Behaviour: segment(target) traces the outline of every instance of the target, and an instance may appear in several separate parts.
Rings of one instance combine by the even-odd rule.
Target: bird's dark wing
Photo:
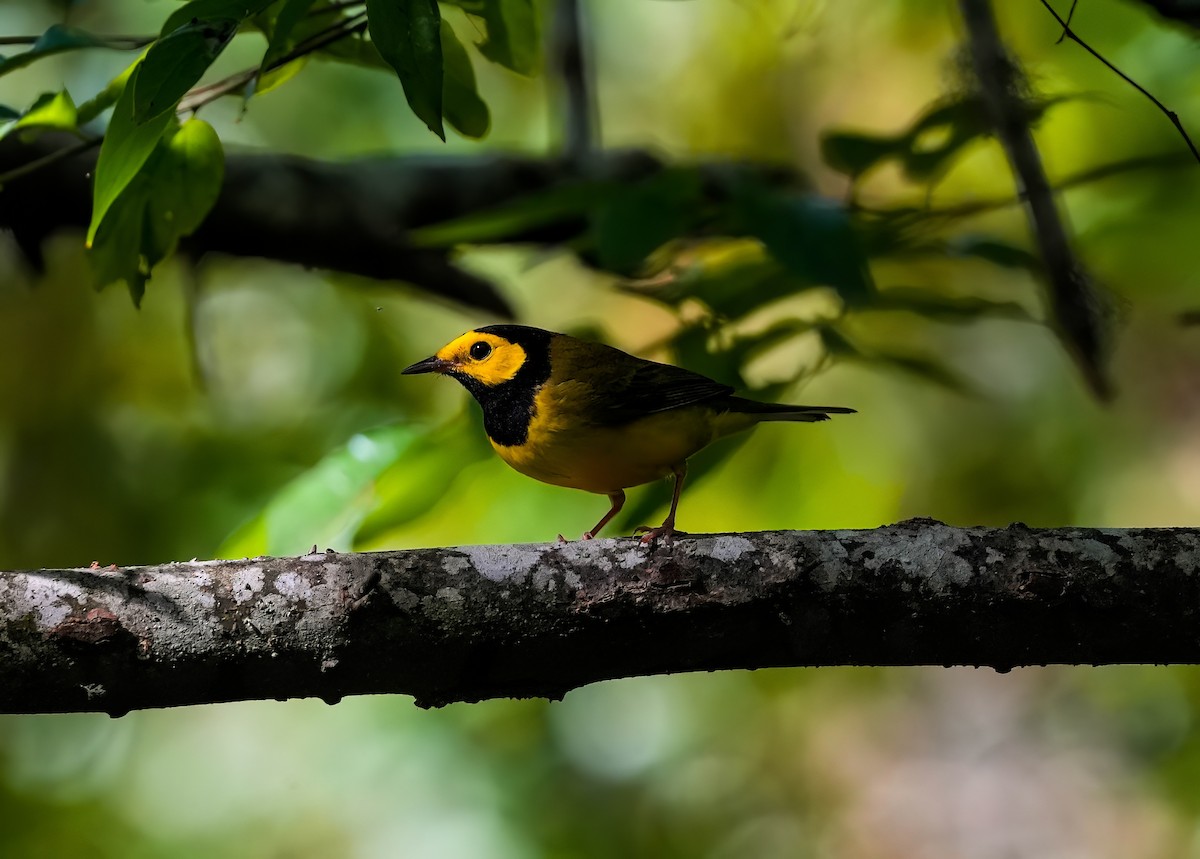
[[[590,411],[596,423],[609,426],[624,424],[647,415],[727,397],[733,392],[733,388],[682,368],[641,359],[615,349],[607,349],[596,357],[600,359],[588,375],[592,385]]]

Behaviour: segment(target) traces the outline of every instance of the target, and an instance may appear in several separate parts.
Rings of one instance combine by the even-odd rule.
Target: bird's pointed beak
[[[454,367],[453,362],[447,361],[439,358],[435,355],[418,362],[402,370],[401,374],[409,375],[413,374],[434,373],[446,373]]]

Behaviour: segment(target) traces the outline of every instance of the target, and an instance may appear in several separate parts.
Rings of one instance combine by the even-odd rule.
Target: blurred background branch
[[[1063,217],[1060,213],[1030,128],[1027,82],[1015,58],[1003,45],[990,0],[960,0],[959,5],[967,30],[971,62],[987,116],[1005,150],[1029,215],[1030,229],[1045,267],[1054,322],[1068,350],[1075,358],[1088,385],[1099,398],[1107,399],[1112,393],[1107,364],[1112,338],[1112,312],[1109,301],[1074,252]]]
[[[921,518],[874,530],[767,532],[688,537],[669,547],[648,548],[627,540],[490,546],[186,563],[147,567],[0,573],[0,712],[104,711],[116,716],[132,709],[248,699],[319,697],[333,704],[346,695],[383,692],[412,694],[420,707],[499,697],[558,697],[597,680],[661,673],[810,665],[989,665],[1001,671],[1032,664],[1200,662],[1200,646],[1193,632],[1200,610],[1200,531],[1184,529],[956,528]]]

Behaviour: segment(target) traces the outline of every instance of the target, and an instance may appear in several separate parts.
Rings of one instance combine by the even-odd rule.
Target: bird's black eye
[[[479,361],[486,359],[492,352],[492,346],[484,341],[480,341],[473,344],[470,348],[470,355],[472,359]]]

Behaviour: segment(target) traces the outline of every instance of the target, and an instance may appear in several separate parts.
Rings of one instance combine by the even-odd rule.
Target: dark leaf
[[[523,75],[530,75],[537,71],[539,63],[539,48],[540,42],[537,13],[532,0],[489,0],[482,4],[482,15],[487,27],[487,38],[479,47],[482,54],[488,59]]]
[[[166,20],[160,32],[160,36],[165,37],[182,27],[215,20],[227,20],[244,21],[266,9],[275,0],[192,0],[172,13]]]
[[[293,50],[301,39],[309,35],[314,26],[328,24],[324,18],[319,25],[302,27],[310,10],[318,0],[285,0],[274,19],[269,34],[268,46],[261,61],[259,73],[254,83],[254,92],[265,93],[289,79],[303,62],[305,57],[279,68],[271,68]]]
[[[379,70],[393,71],[392,67],[380,54],[374,43],[367,39],[357,36],[352,36],[332,42],[320,49],[318,53],[323,57],[348,64],[370,69]]]
[[[679,168],[665,170],[634,185],[614,187],[608,200],[596,208],[592,220],[592,231],[598,262],[602,268],[619,273],[630,273],[653,251],[672,239],[685,234],[701,215],[702,185],[699,175],[693,170]]]
[[[140,67],[136,82],[130,81],[134,92],[133,107],[133,119],[136,124],[146,123],[165,112],[172,111],[185,93],[195,85],[228,44],[237,31],[239,20],[231,18],[199,20],[182,26],[156,41],[147,53]]]
[[[469,138],[483,138],[490,126],[490,115],[487,105],[478,95],[474,70],[467,52],[448,23],[443,21],[441,29],[442,53],[444,63],[443,108],[445,119],[460,133]]]
[[[699,301],[719,317],[736,319],[772,302],[811,288],[815,285],[798,277],[765,254],[758,241],[743,240],[709,242],[681,253],[667,272],[641,282],[625,284],[623,288],[630,292],[657,300],[674,307],[689,299]]]
[[[793,273],[807,282],[833,287],[848,306],[860,306],[874,293],[865,255],[849,214],[841,205],[815,195],[791,193],[750,185],[739,193],[737,203],[742,229],[762,241],[773,257]]]
[[[443,83],[443,65],[440,11],[435,0],[367,0],[366,4],[371,38],[379,52],[397,73],[409,104],[416,115],[441,139],[445,139],[442,117]]]
[[[903,165],[906,175],[917,181],[924,181],[941,172],[956,153],[969,142],[989,132],[990,128],[986,113],[977,97],[972,96],[937,105],[917,120],[903,139],[906,151],[903,157]]]
[[[822,159],[831,168],[852,177],[857,177],[889,157],[902,157],[907,151],[907,140],[903,137],[888,137],[849,132],[831,132],[822,135],[820,144]]]

